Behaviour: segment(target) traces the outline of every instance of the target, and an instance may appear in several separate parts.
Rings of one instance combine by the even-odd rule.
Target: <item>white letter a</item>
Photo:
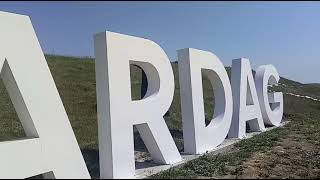
[[[0,142],[0,178],[25,178],[41,174],[45,174],[45,178],[90,178],[89,174],[66,113],[44,56],[31,23],[30,19],[26,16],[0,12],[0,62],[1,76],[9,94],[26,134],[28,139],[2,142]]]
[[[246,129],[246,122],[248,122],[251,131],[264,131],[265,129],[260,108],[254,80],[253,78],[252,71],[249,60],[242,58],[233,60],[232,64],[231,81],[233,97],[233,102],[234,108],[232,121],[228,136],[232,138],[241,138],[245,137]]]

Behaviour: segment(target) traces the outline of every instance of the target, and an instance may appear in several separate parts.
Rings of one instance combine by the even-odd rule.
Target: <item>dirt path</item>
[[[320,169],[316,166],[319,162],[319,155],[320,153],[318,147],[314,145],[304,141],[301,137],[297,136],[289,136],[289,137],[279,142],[278,146],[273,147],[272,149],[266,152],[262,153],[256,153],[242,165],[243,172],[237,178],[316,178],[320,176]]]

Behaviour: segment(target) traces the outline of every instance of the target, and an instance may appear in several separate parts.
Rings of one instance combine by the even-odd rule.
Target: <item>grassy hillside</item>
[[[277,146],[281,146],[280,142],[284,139],[293,144],[294,148],[299,146],[291,142],[293,136],[297,141],[306,143],[311,148],[312,156],[308,155],[304,166],[306,172],[316,169],[316,173],[309,175],[302,175],[296,177],[320,177],[319,165],[320,131],[320,103],[285,95],[285,118],[293,122],[284,128],[268,132],[263,135],[259,135],[251,140],[241,142],[228,154],[221,156],[213,156],[207,155],[199,160],[192,161],[182,168],[167,171],[154,177],[167,177],[169,178],[182,177],[186,178],[203,176],[208,177],[225,176],[230,174],[238,177],[246,171],[245,164],[261,152],[267,153]],[[74,131],[84,156],[91,175],[95,178],[99,177],[98,139],[96,109],[95,72],[93,59],[85,58],[80,59],[68,57],[50,55],[46,56],[48,64]],[[25,137],[22,127],[19,121],[6,91],[1,81],[0,84],[0,127],[0,141],[10,140]],[[180,101],[177,63],[172,63],[175,76],[175,94],[173,102],[165,119],[168,126],[180,151],[183,151],[183,134],[182,130]],[[282,91],[305,95],[309,95],[313,97],[320,97],[320,87],[311,85],[305,85],[281,77],[281,85],[274,88]],[[211,92],[213,88],[208,84],[208,79],[203,79],[204,88],[205,110],[207,120],[211,119],[214,105],[214,96]],[[132,88],[132,93],[133,99],[140,99],[141,72],[137,67],[131,66]],[[141,151],[146,152],[144,145],[137,132],[135,132],[135,149]],[[288,149],[284,149],[285,155],[290,156],[292,146]],[[300,155],[307,152],[300,148]],[[231,68],[227,68],[229,75]],[[291,166],[297,166],[293,162]]]

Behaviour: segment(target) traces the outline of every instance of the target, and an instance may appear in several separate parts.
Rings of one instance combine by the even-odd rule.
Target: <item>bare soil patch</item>
[[[274,147],[270,150],[266,152],[255,153],[253,156],[243,163],[241,167],[242,171],[240,173],[236,178],[316,178],[320,176],[319,162],[320,158],[320,154],[319,147],[304,140],[304,138],[299,135],[291,135],[286,138],[278,142],[278,145]]]

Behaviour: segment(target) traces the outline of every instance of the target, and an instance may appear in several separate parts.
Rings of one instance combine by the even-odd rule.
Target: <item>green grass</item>
[[[293,134],[298,135],[300,141],[305,141],[314,145],[315,150],[310,152],[309,156],[304,157],[303,162],[305,167],[309,169],[315,168],[318,170],[320,167],[320,156],[319,152],[320,146],[320,103],[298,98],[297,97],[285,96],[285,110],[284,119],[291,122],[281,128],[274,129],[261,134],[257,135],[252,138],[243,140],[235,144],[235,145],[231,150],[224,153],[216,155],[206,154],[195,160],[189,162],[182,166],[173,168],[150,177],[151,178],[185,178],[208,177],[222,177],[228,175],[233,175],[237,177],[241,175],[243,171],[242,166],[243,162],[250,158],[256,153],[263,153],[268,151],[278,144],[282,140]],[[299,178],[311,178],[307,175]],[[320,177],[320,173],[314,177]],[[296,164],[289,164],[293,167]]]
[[[285,119],[292,121],[283,128],[275,129],[256,136],[250,139],[241,141],[234,146],[231,150],[226,153],[214,156],[207,154],[180,167],[174,168],[151,177],[154,178],[189,178],[202,176],[211,177],[229,174],[237,175],[242,173],[241,165],[244,161],[250,158],[255,152],[266,152],[276,145],[281,140],[294,132],[300,134],[307,141],[319,148],[320,130],[320,102],[316,103],[312,101],[285,95]],[[46,55],[47,61],[73,129],[92,177],[99,178],[98,134],[97,129],[97,118],[96,111],[97,107],[96,98],[95,69],[93,59],[48,55]],[[25,137],[25,134],[2,82],[0,82],[0,126],[2,127],[0,131],[0,141],[16,139]],[[177,63],[172,63],[172,67],[175,75],[175,93],[173,101],[168,114],[164,117],[177,146],[180,151],[183,151],[183,138],[179,89],[178,72]],[[320,97],[320,87],[312,85],[306,85],[283,78],[279,81],[287,85],[273,88],[278,90],[316,97]],[[207,124],[212,117],[214,106],[214,96],[212,92],[212,88],[207,78],[203,78],[205,111]],[[141,70],[133,65],[131,68],[132,90],[133,99],[140,99],[141,75]],[[143,145],[137,131],[135,134],[135,147]],[[319,161],[309,161],[317,166]],[[228,72],[230,76],[230,68],[227,66]]]

